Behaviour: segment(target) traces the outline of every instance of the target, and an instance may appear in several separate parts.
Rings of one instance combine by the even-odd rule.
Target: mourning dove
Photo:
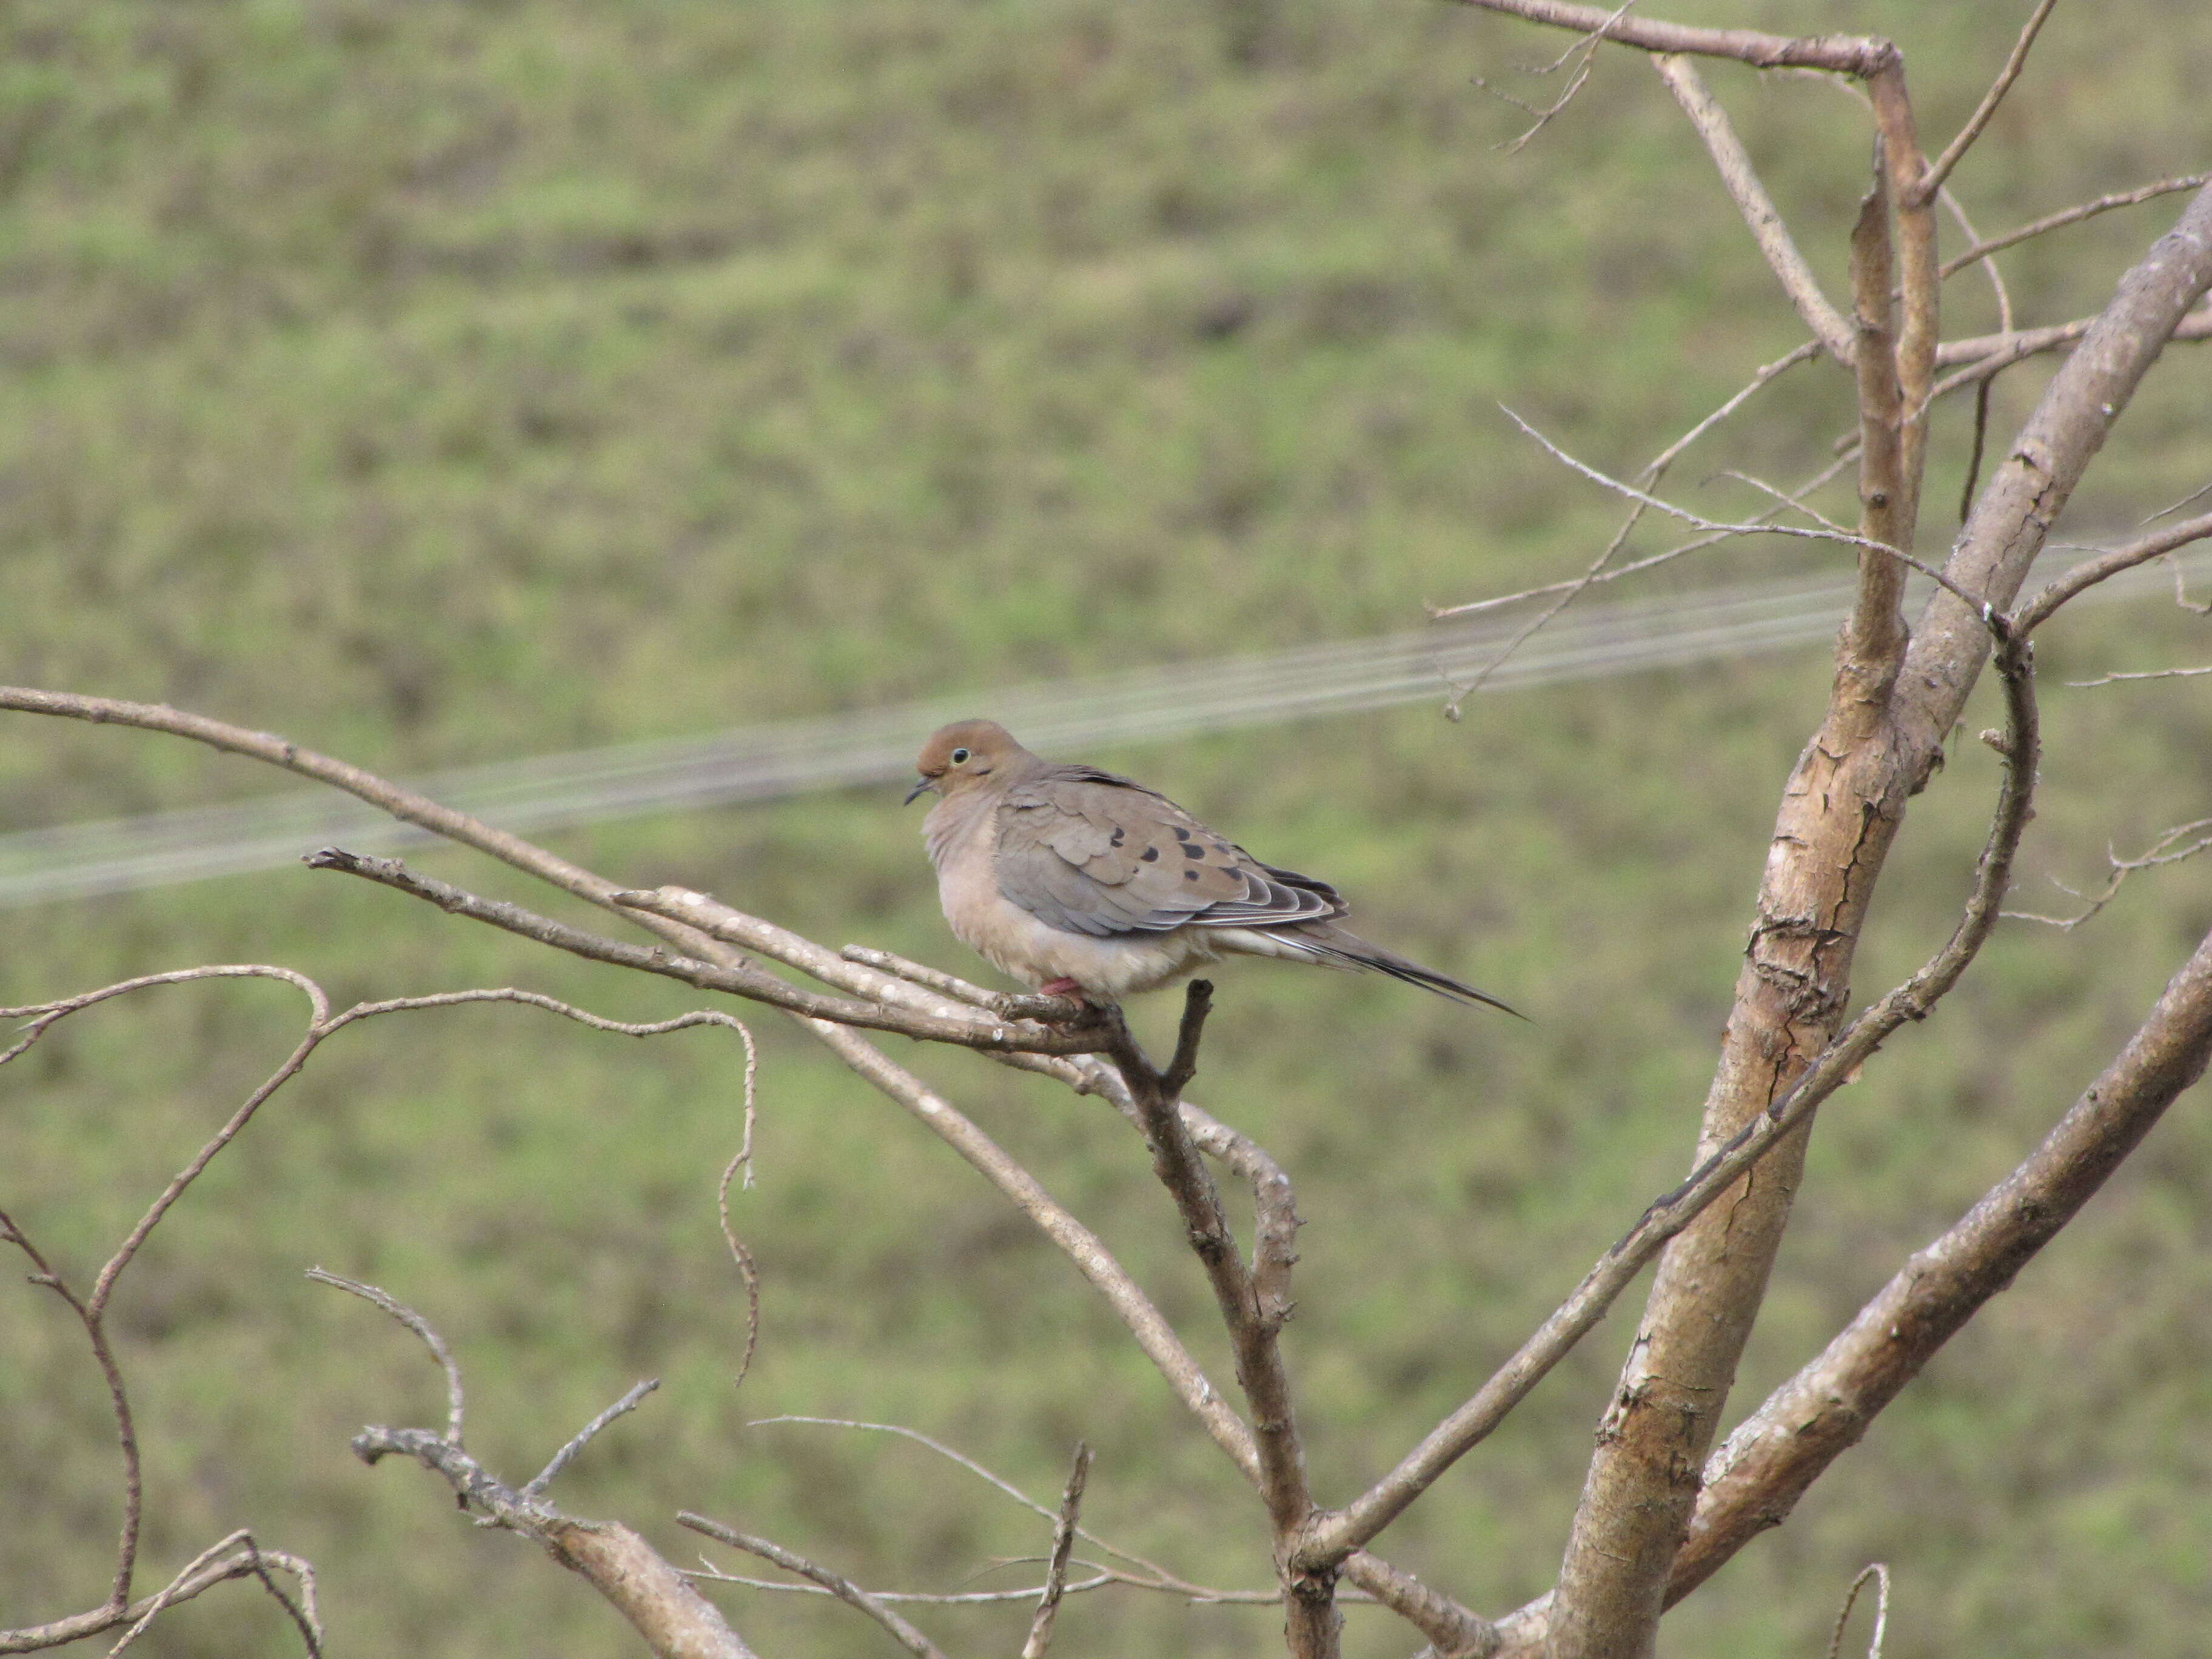
[[[927,790],[939,795],[923,825],[945,915],[956,936],[1001,970],[1049,995],[1077,993],[1099,1005],[1158,987],[1202,964],[1239,953],[1379,972],[1457,1000],[1513,1011],[1498,999],[1368,942],[1334,924],[1349,908],[1328,883],[1261,863],[1162,796],[1126,778],[1085,765],[1052,763],[1030,753],[999,724],[978,719],[944,726],[922,748],[908,803]]]

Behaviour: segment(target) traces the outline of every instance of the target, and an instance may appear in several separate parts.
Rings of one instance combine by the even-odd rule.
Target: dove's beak
[[[910,805],[917,798],[933,787],[935,781],[927,776],[918,777],[914,785],[905,796],[902,805]]]

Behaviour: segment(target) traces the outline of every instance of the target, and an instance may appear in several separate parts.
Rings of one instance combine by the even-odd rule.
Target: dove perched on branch
[[[923,826],[945,917],[956,936],[1001,970],[1049,995],[1079,993],[1097,1005],[1159,987],[1200,966],[1233,954],[1376,971],[1456,1000],[1515,1012],[1498,999],[1364,940],[1335,924],[1349,908],[1326,882],[1261,863],[1156,792],[1097,768],[1042,760],[991,720],[967,720],[939,729],[921,750],[909,802],[926,791],[939,794]]]

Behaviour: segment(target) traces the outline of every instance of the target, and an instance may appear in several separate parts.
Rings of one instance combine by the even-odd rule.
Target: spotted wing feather
[[[998,810],[996,875],[1000,894],[1052,927],[1094,937],[1165,931],[1186,926],[1246,928],[1323,919],[1342,913],[1343,902],[1328,884],[1260,863],[1163,797],[1114,775],[1084,767],[1060,766],[1009,788]]]

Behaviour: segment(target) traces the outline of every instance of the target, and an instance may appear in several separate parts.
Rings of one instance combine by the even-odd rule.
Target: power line
[[[921,736],[951,719],[988,712],[1042,751],[1223,730],[1425,702],[1441,702],[1492,662],[1522,623],[1502,613],[1440,623],[1427,629],[1260,655],[1048,683],[845,714],[737,728],[711,737],[631,744],[433,773],[411,781],[421,793],[514,832],[540,830],[646,813],[708,807],[906,778]],[[364,852],[393,852],[434,838],[346,796],[317,788],[223,805],[0,835],[0,908],[276,867],[332,842]],[[1833,578],[1745,585],[1571,609],[1526,644],[1481,684],[1486,695],[1781,650],[1831,639],[1850,606],[1854,584]],[[2168,583],[2167,572],[2144,568],[2091,590],[2088,598],[2138,598]]]

